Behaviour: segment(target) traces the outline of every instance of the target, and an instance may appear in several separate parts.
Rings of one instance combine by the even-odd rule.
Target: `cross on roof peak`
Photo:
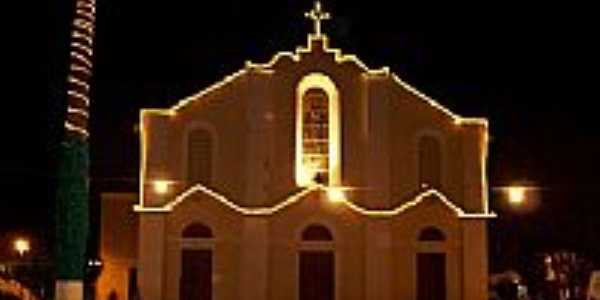
[[[321,21],[330,19],[330,15],[329,13],[322,10],[320,1],[315,1],[313,9],[309,12],[306,12],[305,15],[306,18],[313,20],[314,26],[315,35],[319,37],[322,35],[321,30]]]

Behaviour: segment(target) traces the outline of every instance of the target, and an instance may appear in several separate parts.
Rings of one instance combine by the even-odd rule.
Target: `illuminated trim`
[[[490,213],[489,200],[488,186],[487,169],[487,162],[489,147],[489,133],[488,128],[486,123],[483,139],[483,143],[481,151],[481,175],[482,189],[482,193],[481,197],[484,202],[483,205],[485,213]]]
[[[314,6],[314,8],[310,11],[305,13],[305,17],[312,20],[315,33],[316,36],[321,36],[321,22],[325,20],[329,20],[331,15],[327,12],[322,11],[320,1],[315,1]]]
[[[67,119],[64,124],[66,129],[69,131],[73,131],[78,133],[82,135],[87,138],[89,135],[88,131],[84,128],[71,124]]]
[[[487,137],[488,125],[488,120],[485,118],[479,118],[463,117],[450,111],[450,110],[432,98],[419,91],[409,84],[405,82],[398,76],[390,71],[389,67],[382,67],[378,69],[371,69],[355,55],[351,54],[343,54],[341,50],[336,48],[330,48],[327,35],[322,34],[320,35],[308,34],[306,47],[298,46],[294,52],[286,51],[278,52],[267,63],[254,63],[250,61],[246,61],[244,68],[205,88],[197,93],[182,99],[169,108],[163,109],[142,109],[142,113],[149,113],[161,115],[175,116],[179,110],[183,109],[188,105],[195,101],[204,101],[201,103],[208,103],[203,97],[212,92],[230,83],[248,72],[263,72],[271,75],[275,71],[273,68],[278,61],[283,58],[288,58],[295,62],[300,62],[302,55],[313,52],[312,46],[314,41],[321,41],[324,54],[333,55],[334,61],[338,64],[353,63],[368,76],[389,76],[397,85],[411,93],[421,100],[444,114],[452,119],[453,123],[460,126],[465,125],[474,125],[483,126]],[[484,179],[482,186],[482,193],[485,203],[484,205],[485,209],[484,217],[489,214],[489,203],[487,193],[487,179],[485,178],[486,166],[485,161],[482,166],[482,176]],[[479,157],[486,161],[487,155],[487,150]],[[140,203],[142,203],[144,197],[143,188],[141,188]],[[142,187],[145,183],[145,179],[143,176],[139,179]],[[142,151],[145,152],[146,146],[142,140]],[[145,165],[142,165],[141,169],[145,169]]]
[[[145,190],[146,166],[147,159],[146,155],[147,149],[147,141],[145,125],[144,120],[144,115],[147,110],[141,109],[139,117],[140,127],[139,132],[140,130],[140,178],[139,182],[140,186],[139,187],[140,194],[139,195],[139,205],[137,206],[143,207],[144,205]]]
[[[230,82],[251,69],[267,71],[271,71],[274,66],[281,58],[286,57],[291,59],[295,62],[300,62],[302,54],[312,53],[312,41],[322,41],[324,53],[333,54],[335,62],[339,64],[350,62],[355,64],[364,72],[368,75],[379,76],[391,76],[393,81],[433,107],[437,109],[453,119],[454,123],[459,125],[468,124],[473,124],[482,125],[487,127],[488,121],[486,118],[479,118],[463,117],[452,112],[447,108],[402,80],[395,74],[389,71],[389,67],[383,67],[379,69],[371,69],[355,55],[351,54],[342,54],[342,50],[335,48],[329,48],[328,37],[324,35],[317,36],[309,33],[307,47],[298,47],[295,52],[283,51],[277,53],[266,63],[254,63],[250,61],[246,61],[245,68],[238,71],[226,77],[222,80],[206,88],[195,94],[180,100],[170,108],[164,109],[154,109],[154,111],[167,111],[171,114],[175,114],[180,109],[187,105],[194,100],[197,100],[203,96]]]
[[[296,148],[295,146],[296,157],[295,172],[296,176],[295,180],[297,185],[303,187],[313,184],[312,179],[312,174],[308,174],[303,163],[304,150],[303,135],[303,104],[305,93],[312,88],[318,88],[323,90],[327,94],[328,100],[328,129],[329,127],[328,164],[328,181],[330,186],[337,186],[341,184],[341,151],[340,138],[341,124],[339,92],[333,80],[328,76],[322,73],[310,73],[302,78],[297,85],[296,92]]]
[[[243,215],[258,216],[272,215],[282,210],[299,201],[308,194],[314,191],[323,191],[327,192],[330,188],[320,185],[315,185],[308,187],[293,195],[292,195],[282,202],[270,207],[244,207],[239,205],[222,195],[212,190],[201,184],[196,184],[176,197],[171,202],[159,207],[144,207],[142,204],[134,206],[134,211],[139,212],[170,212],[187,198],[195,193],[200,192],[205,194],[229,208]],[[492,213],[468,213],[447,199],[447,197],[440,192],[434,189],[430,189],[418,195],[413,200],[403,204],[396,208],[388,210],[378,210],[366,209],[346,199],[340,199],[336,204],[341,204],[360,214],[371,217],[392,217],[398,215],[419,204],[429,197],[433,196],[444,204],[454,212],[458,218],[470,219],[493,218],[497,216]]]

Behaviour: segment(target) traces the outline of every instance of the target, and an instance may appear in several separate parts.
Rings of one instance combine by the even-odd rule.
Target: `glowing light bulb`
[[[164,194],[168,193],[169,189],[169,186],[170,182],[165,180],[157,180],[153,182],[154,191],[158,194]]]
[[[332,202],[341,202],[346,200],[346,197],[344,192],[339,188],[331,188],[327,189],[327,195],[328,199]]]
[[[30,243],[28,240],[21,238],[19,238],[14,241],[14,249],[18,252],[20,256],[23,256],[26,252],[30,251]]]
[[[517,205],[522,203],[525,199],[525,191],[526,191],[525,187],[515,186],[511,187],[509,187],[508,190],[509,201],[511,204],[515,204]]]

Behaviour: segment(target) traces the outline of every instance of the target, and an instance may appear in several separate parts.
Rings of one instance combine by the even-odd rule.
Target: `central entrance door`
[[[299,300],[335,300],[335,264],[333,251],[301,251],[299,254]]]
[[[446,258],[444,253],[417,253],[417,300],[446,300]]]
[[[185,249],[182,252],[181,260],[182,258],[180,284],[180,300],[212,300],[212,250],[189,250]]]

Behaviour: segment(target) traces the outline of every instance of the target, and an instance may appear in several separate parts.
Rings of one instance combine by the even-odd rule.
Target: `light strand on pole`
[[[89,115],[88,108],[90,104],[90,88],[89,81],[92,75],[93,40],[95,29],[95,0],[77,0],[72,30],[71,41],[71,60],[68,79],[68,104],[66,120],[64,124],[67,132],[81,137],[86,140],[88,136],[88,121]]]

